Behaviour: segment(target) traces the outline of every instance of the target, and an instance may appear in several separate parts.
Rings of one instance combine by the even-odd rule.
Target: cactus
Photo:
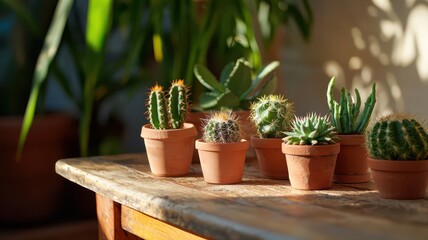
[[[258,98],[257,102],[255,102],[250,106],[251,112],[251,118],[257,129],[260,138],[282,138],[286,136],[284,132],[290,130],[290,125],[292,118],[294,114],[293,104],[291,103],[281,95],[269,95]]]
[[[283,139],[286,144],[295,145],[318,145],[333,144],[337,142],[338,140],[337,134],[334,127],[331,124],[327,116],[320,116],[314,113],[305,115],[305,117],[296,117],[292,122],[292,132],[286,132],[287,137]]]
[[[399,160],[420,160],[427,159],[428,155],[428,136],[426,131],[419,122],[412,118],[412,117],[401,114],[390,114],[379,119],[365,134],[366,138],[366,145],[369,156],[376,159]]]
[[[237,118],[235,114],[230,110],[221,110],[223,111],[214,112],[205,120],[205,124],[203,128],[204,133],[203,138],[205,142],[226,143],[238,142],[241,138],[241,131],[239,123]]]
[[[169,92],[169,113],[171,121],[171,127],[174,129],[182,128],[186,116],[187,108],[187,89],[185,85],[183,80],[180,80],[172,82]]]
[[[327,94],[327,99],[329,107],[331,120],[332,124],[336,129],[338,133],[347,134],[362,134],[366,128],[370,119],[372,113],[376,102],[376,85],[377,84],[373,83],[371,93],[367,99],[366,99],[363,111],[360,113],[361,98],[357,89],[355,89],[356,102],[354,102],[349,91],[346,91],[344,87],[342,89],[339,103],[333,99],[333,89],[335,81],[335,77],[332,77],[328,85]]]
[[[168,101],[165,97],[165,94],[162,87],[157,84],[150,89],[150,93],[148,103],[148,116],[151,123],[154,129],[177,129],[183,127],[184,121],[186,115],[187,107],[187,100],[188,96],[187,92],[187,88],[184,84],[184,80],[173,81],[169,90],[169,96]]]

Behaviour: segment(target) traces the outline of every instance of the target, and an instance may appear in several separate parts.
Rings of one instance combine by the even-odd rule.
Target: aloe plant
[[[345,134],[362,134],[366,128],[370,119],[372,113],[376,102],[376,83],[373,83],[371,93],[365,102],[364,107],[362,112],[360,113],[361,100],[359,92],[356,88],[355,90],[356,102],[353,100],[349,91],[346,91],[344,87],[342,89],[339,103],[333,99],[333,90],[335,81],[335,77],[332,77],[328,85],[327,94],[327,99],[330,112],[331,121],[333,125],[336,129],[338,133]]]
[[[196,77],[202,85],[206,87],[209,91],[201,94],[199,101],[199,105],[203,110],[212,109],[219,109],[222,107],[248,109],[249,105],[249,102],[259,96],[271,93],[274,89],[276,85],[276,77],[270,74],[279,66],[279,62],[275,61],[263,67],[256,75],[254,79],[252,77],[252,69],[249,63],[243,59],[239,59],[235,62],[230,63],[223,68],[219,81],[214,75],[214,74],[201,64],[195,64],[194,71]]]

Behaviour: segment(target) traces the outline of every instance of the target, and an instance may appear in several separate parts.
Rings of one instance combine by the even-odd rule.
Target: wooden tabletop
[[[193,164],[189,176],[172,178],[156,177],[151,174],[145,153],[85,158],[62,159],[56,163],[56,172],[71,181],[91,190],[148,215],[202,236],[217,239],[376,239],[428,239],[428,198],[417,200],[394,200],[382,199],[374,189],[373,183],[355,184],[334,184],[330,190],[306,191],[292,189],[289,182],[285,180],[270,180],[262,177],[258,171],[256,160],[247,160],[243,182],[235,185],[212,185],[204,182],[199,164]]]

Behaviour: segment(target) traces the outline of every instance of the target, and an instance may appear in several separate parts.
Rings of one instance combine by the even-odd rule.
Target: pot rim
[[[281,143],[283,142],[282,138],[261,138],[257,136],[251,136],[250,143],[251,146],[257,148],[281,148]]]
[[[291,145],[284,143],[282,143],[282,147],[281,148],[283,153],[286,154],[292,155],[307,156],[325,156],[329,155],[338,154],[340,151],[340,145],[339,143],[324,145]]]
[[[374,170],[388,171],[397,172],[415,172],[428,171],[428,159],[422,160],[394,160],[378,159],[374,159],[370,157],[367,157],[369,167]]]
[[[179,129],[168,129],[162,130],[154,129],[151,124],[146,124],[142,126],[141,131],[141,135],[139,135],[143,138],[152,139],[159,139],[176,138],[193,137],[197,135],[197,131],[194,125],[190,123],[184,123],[183,128]]]
[[[203,139],[197,139],[195,142],[195,148],[199,150],[208,151],[237,151],[246,150],[249,148],[249,144],[248,140],[244,139],[241,139],[240,142],[228,143],[220,143],[204,142]]]

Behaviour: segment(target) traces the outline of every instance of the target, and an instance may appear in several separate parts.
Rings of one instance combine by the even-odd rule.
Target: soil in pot
[[[285,154],[282,153],[281,149],[281,145],[283,142],[283,140],[278,138],[267,138],[251,137],[251,146],[254,147],[258,162],[260,171],[264,177],[275,179],[288,179],[288,172]]]
[[[360,183],[369,181],[370,175],[368,171],[367,156],[366,150],[364,146],[364,135],[339,135],[340,141],[340,151],[337,158],[333,180],[333,182],[344,183]]]
[[[407,161],[379,160],[368,157],[368,162],[375,185],[381,197],[391,199],[418,199],[426,197],[426,191],[428,184],[428,160],[413,160]]]
[[[331,188],[333,176],[337,155],[340,150],[340,144],[322,145],[288,145],[282,142],[282,152],[285,153],[291,186],[296,189],[307,190],[318,190]]]
[[[188,174],[190,169],[194,148],[194,143],[197,132],[193,124],[188,123],[184,123],[184,127],[181,129],[175,129],[161,130],[153,129],[150,124],[147,124],[142,127],[141,136],[144,140],[151,171],[154,175],[159,176],[171,177],[176,176],[183,176]]]
[[[204,179],[207,183],[218,184],[232,184],[241,182],[244,168],[246,152],[249,146],[248,141],[244,139],[236,143],[206,143],[201,138],[196,141],[196,148],[198,151]]]

